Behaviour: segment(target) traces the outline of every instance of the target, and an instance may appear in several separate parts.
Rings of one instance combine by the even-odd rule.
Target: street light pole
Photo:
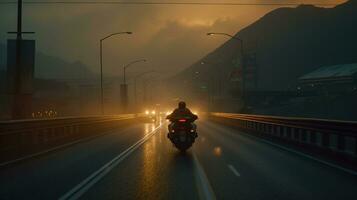
[[[244,97],[245,91],[245,71],[244,54],[244,43],[242,39],[236,36],[231,35],[226,33],[220,33],[210,32],[212,33],[207,33],[208,36],[217,35],[221,35],[226,36],[239,41],[240,43],[241,48],[240,51],[241,56],[242,72],[242,97]]]
[[[216,83],[216,78],[215,76],[210,74],[209,77],[209,79],[205,79],[206,85],[208,86],[208,90],[207,90],[209,98],[209,108],[210,110],[213,106],[214,108],[215,87],[216,89],[215,81]],[[202,61],[201,64],[202,65],[209,65],[214,66],[214,64],[205,62],[206,61]]]
[[[140,60],[136,60],[129,63],[123,67],[123,77],[124,79],[123,84],[126,84],[126,69],[136,63],[141,62],[147,62],[147,60],[145,59],[138,59]]]
[[[101,40],[100,43],[100,79],[101,95],[101,114],[104,115],[104,102],[103,95],[104,97],[103,90],[103,64],[102,60],[103,62],[102,55],[102,41],[104,40]]]
[[[156,73],[157,72],[153,70],[151,71],[144,72],[138,75],[134,78],[134,92],[135,104],[137,107],[137,79],[145,75],[152,73]]]
[[[103,56],[102,54],[103,52],[102,47],[103,49],[103,44],[102,44],[104,40],[116,35],[123,34],[132,34],[132,32],[117,32],[119,33],[114,33],[107,36],[101,39],[100,40],[100,77],[101,93],[101,114],[104,115],[104,100],[103,83]]]
[[[138,59],[140,60],[136,60],[129,63],[123,67],[123,84],[121,84],[120,89],[121,103],[123,111],[123,112],[127,112],[128,104],[128,87],[126,83],[126,69],[136,63],[141,62],[145,62],[148,60],[144,59]]]
[[[144,91],[143,102],[145,103],[149,101],[147,100],[152,100],[152,95],[150,95],[149,99],[147,93],[147,88],[150,84],[150,82],[153,83],[154,79],[146,79],[144,85]]]

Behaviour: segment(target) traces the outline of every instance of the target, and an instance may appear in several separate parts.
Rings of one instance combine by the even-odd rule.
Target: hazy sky
[[[35,36],[27,37],[37,39],[37,49],[47,54],[57,56],[71,62],[79,60],[89,66],[94,72],[98,72],[99,66],[99,39],[113,32],[126,31],[134,31],[133,35],[123,35],[106,40],[104,44],[104,63],[106,72],[112,74],[121,73],[121,65],[135,59],[146,58],[151,62],[139,65],[131,71],[145,71],[145,68],[154,68],[166,72],[176,72],[188,66],[223,43],[227,39],[220,37],[206,37],[205,33],[211,31],[227,32],[233,34],[261,17],[268,12],[278,7],[266,6],[193,6],[139,5],[24,5],[24,31],[36,31]],[[0,5],[0,42],[5,43],[7,36],[6,32],[15,30],[16,24],[16,5]],[[273,3],[342,3],[346,0],[274,0],[268,1],[264,0],[228,0],[224,2]],[[204,0],[200,1],[186,0],[190,2],[223,2],[220,0]],[[159,0],[163,2],[185,2],[181,0]],[[144,1],[153,1],[149,0],[140,0]]]

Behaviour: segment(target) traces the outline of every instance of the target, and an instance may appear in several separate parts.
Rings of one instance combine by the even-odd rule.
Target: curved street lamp
[[[143,62],[147,62],[147,60],[145,59],[138,59],[140,60],[136,60],[129,63],[123,67],[123,72],[124,82],[122,83],[126,84],[126,69],[136,63]]]
[[[146,59],[140,59],[131,62],[125,65],[124,65],[123,69],[123,73],[124,79],[123,84],[121,84],[120,89],[121,102],[123,111],[126,112],[128,107],[129,102],[128,91],[128,85],[126,83],[126,69],[136,63],[141,62],[146,62]]]
[[[100,40],[100,76],[101,92],[101,113],[103,116],[104,112],[104,102],[103,85],[103,58],[102,53],[103,41],[113,36],[123,34],[132,34],[132,32],[116,32],[118,33],[113,33],[101,39]]]
[[[145,105],[148,99],[147,91],[147,87],[152,87],[150,88],[154,87],[149,85],[152,84],[153,84],[154,81],[161,80],[156,77],[155,78],[153,77],[149,78],[151,79],[146,79],[144,80],[143,95],[143,101]],[[152,97],[152,92],[150,96]]]
[[[135,105],[137,105],[137,79],[145,75],[152,73],[158,73],[157,71],[153,70],[151,71],[147,71],[137,75],[136,77],[135,75],[134,82],[134,91]]]
[[[245,74],[244,57],[244,43],[242,39],[236,36],[231,35],[226,33],[216,32],[211,32],[206,34],[208,35],[206,36],[221,35],[226,36],[239,41],[241,46],[241,50],[240,52],[241,56],[242,70],[242,96],[244,96],[245,86]]]

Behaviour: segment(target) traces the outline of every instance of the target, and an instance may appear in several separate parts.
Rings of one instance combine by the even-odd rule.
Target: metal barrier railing
[[[0,121],[0,136],[10,134],[20,133],[25,131],[32,130],[36,130],[40,129],[41,130],[51,128],[70,126],[92,123],[97,123],[102,121],[106,121],[119,120],[133,118],[137,115],[133,114],[127,114],[125,115],[100,116],[71,117],[56,118],[44,119],[38,119],[22,120],[4,121]]]
[[[11,121],[4,121],[0,122],[0,161],[9,154],[20,151],[24,152],[30,149],[35,151],[44,147],[48,148],[52,145],[57,145],[77,139],[100,133],[120,126],[129,121],[139,118],[142,114],[127,114],[123,115],[99,116],[72,117],[45,119],[17,120]]]
[[[294,143],[302,144],[330,152],[342,154],[354,159],[357,159],[357,122],[328,120],[301,118],[280,117],[272,116],[250,115],[229,113],[210,113],[210,118],[233,125],[245,130],[264,135],[265,136],[277,138]]]

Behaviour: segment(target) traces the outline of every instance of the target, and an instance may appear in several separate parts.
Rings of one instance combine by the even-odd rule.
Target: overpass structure
[[[131,114],[127,115],[72,117],[52,119],[6,121],[0,122],[0,199],[355,199],[357,184],[357,123],[344,121],[236,114],[232,113],[205,113],[197,121],[199,136],[193,148],[185,154],[181,154],[174,148],[166,137],[166,122],[162,120],[155,123],[146,123],[142,114]]]

